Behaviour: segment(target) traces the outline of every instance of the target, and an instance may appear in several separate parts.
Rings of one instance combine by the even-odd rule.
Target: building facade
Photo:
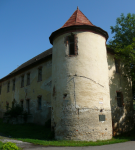
[[[32,115],[32,122],[44,125],[47,120],[51,119],[51,126],[55,133],[55,138],[58,139],[77,140],[90,141],[110,139],[114,135],[131,130],[133,126],[133,116],[132,87],[131,79],[125,76],[126,72],[122,63],[115,59],[114,51],[111,49],[106,47],[106,42],[108,38],[107,32],[91,23],[81,11],[77,9],[65,24],[59,29],[53,32],[50,37],[50,42],[53,46],[52,48],[42,53],[21,65],[15,70],[5,77],[0,80],[0,115],[2,118],[4,113],[9,107],[13,107],[17,103],[21,105],[23,109]]]

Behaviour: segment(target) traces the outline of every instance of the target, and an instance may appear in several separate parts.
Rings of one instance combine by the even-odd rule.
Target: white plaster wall
[[[111,120],[110,97],[109,90],[108,69],[107,60],[106,47],[105,42],[106,42],[105,38],[100,35],[90,32],[77,32],[78,44],[78,55],[73,57],[68,57],[68,46],[64,42],[65,37],[69,35],[69,33],[60,36],[53,41],[53,47],[52,70],[52,94],[55,86],[55,93],[52,97],[52,104],[53,110],[52,119],[52,123],[56,124],[56,135],[59,140],[62,136],[61,130],[61,119],[65,119],[65,122],[67,117],[63,112],[64,107],[70,109],[69,114],[74,111],[78,110],[86,112],[90,110],[90,109],[97,110],[97,114],[95,116],[95,120],[92,121],[99,125],[96,128],[98,132],[100,124],[99,121],[99,114],[101,114],[99,110],[102,109],[104,110],[104,115],[108,110],[108,115],[104,124],[108,127],[108,132],[109,136],[106,138],[111,138],[111,134],[112,130],[111,125]],[[95,128],[90,122],[87,122],[88,126],[89,126],[88,131],[91,127],[91,130]],[[67,98],[63,98],[63,94],[67,94]],[[85,139],[85,135],[81,140],[87,140],[89,139]],[[75,115],[72,115],[71,118],[75,118]],[[94,138],[90,138],[89,140],[95,140]],[[99,139],[98,135],[95,139]],[[89,116],[86,116],[86,121]],[[71,130],[72,126],[70,129],[68,128],[67,130]]]

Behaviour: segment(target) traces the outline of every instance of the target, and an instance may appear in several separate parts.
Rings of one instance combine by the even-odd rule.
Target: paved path
[[[107,145],[99,146],[95,146],[81,147],[38,147],[40,148],[36,147],[31,149],[27,148],[23,150],[135,150],[135,141],[128,141],[130,142],[120,143]]]
[[[48,147],[38,145],[34,145],[34,144],[20,141],[16,140],[13,140],[9,138],[6,138],[0,137],[0,141],[5,142],[12,141],[10,142],[16,143],[16,145],[22,148],[24,149],[22,150],[135,150],[135,141],[131,141],[127,142],[114,144],[99,146],[95,146],[79,147],[50,147],[52,146]]]

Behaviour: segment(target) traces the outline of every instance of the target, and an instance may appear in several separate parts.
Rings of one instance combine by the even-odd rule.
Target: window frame
[[[115,67],[116,73],[120,73],[120,61],[117,59],[115,59]]]
[[[43,67],[42,66],[38,68],[38,82],[42,81],[42,75]]]
[[[24,87],[24,75],[22,75],[21,78],[21,88]]]
[[[24,100],[22,98],[20,101],[20,105],[23,109],[24,107]]]
[[[8,81],[7,86],[7,92],[10,92],[10,81]]]
[[[124,106],[123,99],[123,95],[121,91],[116,91],[116,95],[117,93],[116,97],[117,103],[117,107],[122,108]],[[121,96],[118,96],[118,92],[120,95]]]
[[[30,85],[30,73],[27,73],[27,80],[26,83],[27,81],[26,85]]]
[[[68,48],[68,55],[69,57],[73,57],[78,55],[78,49],[77,42],[78,44],[78,39],[76,34],[71,33],[71,34],[65,37],[65,41],[66,45]],[[72,43],[74,46],[73,45],[74,49],[74,51],[73,49],[74,53],[71,53],[70,47]],[[71,43],[70,40],[72,37],[73,39],[73,40]]]
[[[15,79],[11,80],[13,81],[13,86],[12,90],[15,91]]]
[[[42,110],[42,95],[39,95],[37,98],[37,110]],[[40,106],[39,103],[39,99],[40,101]]]

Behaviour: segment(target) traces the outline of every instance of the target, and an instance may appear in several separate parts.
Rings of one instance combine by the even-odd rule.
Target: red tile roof
[[[87,25],[94,26],[82,12],[77,8],[77,9],[67,21],[61,28],[63,28],[76,25]]]

